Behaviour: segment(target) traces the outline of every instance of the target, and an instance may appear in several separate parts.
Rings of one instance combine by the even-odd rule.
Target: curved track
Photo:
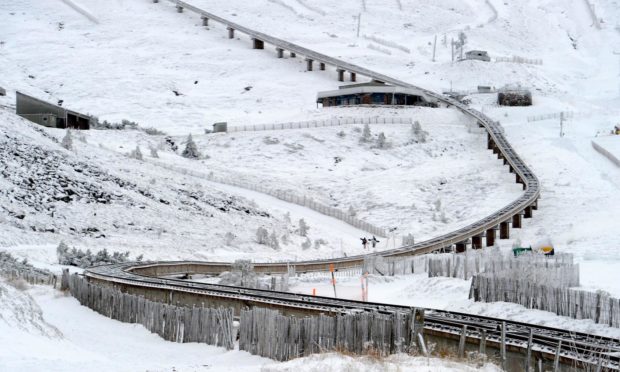
[[[474,119],[487,131],[489,148],[494,150],[516,176],[516,181],[523,184],[524,191],[519,198],[488,216],[470,225],[426,241],[377,253],[386,257],[423,254],[441,250],[469,241],[473,237],[479,236],[503,223],[510,223],[514,216],[536,208],[541,189],[538,179],[517,154],[505,137],[502,127],[484,114],[457,101],[405,82],[258,32],[229,21],[181,1],[168,0],[176,4],[178,10],[186,9],[197,13],[203,18],[224,24],[227,28],[247,34],[252,38],[304,56],[308,59],[323,63],[379,81],[399,86],[420,89],[426,94]],[[378,311],[383,312],[409,311],[409,307],[302,295],[287,293],[191,282],[175,279],[164,279],[160,277],[184,273],[216,274],[230,269],[231,263],[184,262],[161,262],[125,264],[95,267],[85,271],[84,275],[94,281],[126,289],[133,288],[134,292],[159,291],[167,295],[195,295],[237,303],[241,306],[252,306],[257,305],[308,312]],[[460,333],[464,325],[471,326],[467,337],[479,337],[482,330],[487,331],[487,338],[492,342],[499,340],[499,325],[505,322],[508,346],[524,349],[531,329],[533,335],[534,349],[553,357],[560,344],[562,358],[592,362],[594,357],[603,352],[617,352],[616,356],[609,357],[611,367],[619,368],[620,340],[572,332],[546,327],[479,316],[435,310],[427,310],[425,316],[425,331],[446,335]],[[331,263],[338,269],[362,266],[365,255],[359,255],[334,259],[314,260],[285,263],[254,263],[255,271],[265,273],[282,273],[288,271],[289,266],[294,266],[297,272],[326,271]]]

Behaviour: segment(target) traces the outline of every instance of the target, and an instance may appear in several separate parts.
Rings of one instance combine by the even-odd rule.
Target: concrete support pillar
[[[481,249],[482,247],[482,235],[477,235],[479,236],[473,236],[472,239],[472,249]]]
[[[296,53],[294,52],[290,52],[290,58],[296,58]]]
[[[487,149],[492,150],[495,146],[495,144],[490,134],[487,134]]]
[[[524,213],[524,218],[532,218],[533,213],[532,212],[532,208],[533,207],[529,206],[525,208]]]
[[[352,82],[356,82],[356,73],[352,72],[350,72],[350,81]]]
[[[508,161],[504,156],[503,161],[503,165],[508,165]]]
[[[493,154],[499,154],[500,152],[498,147],[494,145],[492,150],[493,152]]]
[[[319,66],[320,66],[320,70],[323,71],[327,68],[326,67],[325,63],[321,62]]]
[[[277,58],[283,58],[284,49],[280,48],[276,48],[277,54]]]
[[[233,39],[234,38],[234,34],[235,30],[233,28],[229,27],[227,28],[228,32],[228,37],[229,39]]]
[[[209,18],[203,15],[201,17],[202,21],[202,25],[204,26],[208,26],[209,20]]]
[[[535,200],[534,204],[532,205],[532,209],[534,210],[538,210],[538,200]]]
[[[522,226],[522,216],[519,212],[519,214],[514,215],[512,219],[512,224],[513,228],[521,228]]]
[[[510,237],[510,222],[504,222],[500,223],[500,239],[509,239]]]
[[[516,177],[516,183],[523,183],[523,181],[521,177],[519,177],[521,176],[517,174]]]
[[[460,242],[455,244],[455,252],[458,253],[462,253],[466,251],[467,243],[468,242]]]
[[[509,172],[511,173],[515,173],[514,169],[511,164],[509,167]]]
[[[253,43],[253,49],[264,49],[264,42],[262,40],[255,38],[252,39]]]
[[[494,246],[496,238],[496,229],[495,227],[486,231],[486,245],[487,247]]]
[[[313,71],[313,62],[315,62],[311,59],[307,58],[306,60],[307,66],[307,71]]]
[[[183,7],[179,5],[176,5],[177,14],[178,13],[182,13],[183,11]]]
[[[338,77],[338,81],[343,82],[344,80],[344,74],[345,70],[341,69],[337,69]]]

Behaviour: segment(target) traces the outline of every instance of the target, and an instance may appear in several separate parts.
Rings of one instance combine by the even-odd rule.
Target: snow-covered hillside
[[[156,162],[190,170],[237,178],[305,195],[345,210],[352,206],[363,220],[423,237],[435,236],[472,221],[505,205],[520,192],[512,177],[486,149],[484,136],[460,115],[450,109],[317,109],[315,92],[338,87],[335,70],[306,72],[303,58],[276,59],[273,47],[254,51],[245,35],[228,41],[225,28],[214,23],[205,29],[195,13],[177,13],[170,2],[143,0],[73,0],[95,18],[94,22],[60,1],[26,0],[0,2],[0,85],[9,92],[0,102],[0,248],[57,271],[55,248],[61,239],[80,248],[121,250],[150,259],[269,260],[339,256],[361,252],[358,239],[366,233],[334,219],[260,193],[220,184],[158,166]],[[533,107],[498,107],[492,95],[472,94],[469,98],[474,106],[502,124],[511,143],[538,176],[543,187],[538,211],[501,246],[510,247],[518,238],[525,246],[550,238],[557,250],[575,253],[582,268],[581,278],[585,288],[607,290],[620,297],[620,169],[591,148],[591,140],[620,122],[620,3],[616,0],[591,0],[602,28],[595,27],[583,0],[529,0],[511,3],[494,0],[446,0],[432,4],[419,0],[261,0],[249,1],[190,0],[192,4],[258,30],[431,89],[473,91],[479,85],[519,84],[533,90]],[[22,293],[0,282],[0,344],[12,346],[0,352],[0,366],[15,370],[209,370],[257,370],[270,361],[198,345],[180,345],[163,342],[140,328],[107,320],[44,288]],[[164,135],[151,136],[141,131],[91,131],[74,135],[74,151],[67,151],[58,144],[65,131],[38,128],[12,114],[16,89],[116,123],[125,118],[163,131],[181,146],[190,132],[207,159],[186,160],[165,145]],[[372,300],[441,307],[556,325],[565,320],[507,304],[474,304],[466,300],[467,282],[414,276],[379,284]],[[411,144],[408,126],[370,126],[374,135],[384,131],[393,148],[380,150],[359,143],[355,127],[206,135],[203,131],[219,120],[236,125],[384,115],[418,119],[430,136],[427,144]],[[463,31],[467,38],[466,49],[487,50],[492,58],[514,56],[542,60],[542,65],[474,61],[452,62],[450,42]],[[264,367],[273,370],[324,368],[329,362],[357,370],[362,362],[327,357]],[[296,230],[300,217],[310,224],[309,238],[328,241],[317,249],[303,250]],[[258,227],[291,239],[278,250],[255,242]],[[528,117],[560,112],[573,111],[561,138],[558,120],[527,121]],[[574,320],[573,329],[608,333],[602,328]],[[406,359],[393,368],[418,368],[423,361]],[[140,145],[145,158],[142,162],[126,155]],[[140,354],[129,353],[125,345],[143,344]],[[149,145],[158,149],[159,160],[149,156]],[[359,282],[341,283],[357,292]]]

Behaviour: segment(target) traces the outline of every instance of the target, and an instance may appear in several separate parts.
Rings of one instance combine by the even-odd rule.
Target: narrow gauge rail
[[[410,311],[409,307],[294,294],[192,282],[175,279],[162,279],[157,276],[186,272],[217,273],[230,269],[231,263],[177,262],[154,262],[141,264],[125,264],[95,267],[85,271],[84,275],[92,280],[120,287],[127,286],[171,292],[191,293],[229,299],[242,303],[246,301],[323,313],[362,311],[374,311],[391,314],[396,311]],[[489,342],[499,342],[501,325],[505,324],[506,344],[522,349],[526,348],[530,330],[532,330],[533,349],[553,356],[560,345],[560,356],[569,361],[584,361],[592,363],[592,358],[602,354],[607,357],[606,368],[620,369],[620,340],[536,325],[475,315],[427,309],[425,313],[425,330],[442,334],[446,337],[460,334],[464,325],[468,326],[467,337],[479,338],[483,329]],[[518,155],[505,137],[501,125],[480,112],[453,99],[422,89],[426,94],[447,105],[452,106],[474,120],[487,131],[489,148],[494,149],[522,184],[524,190],[519,198],[488,216],[470,225],[429,240],[377,253],[385,257],[425,254],[468,242],[473,236],[479,236],[503,223],[510,223],[515,215],[524,214],[525,209],[537,209],[540,187],[538,179]],[[304,56],[308,59],[326,64],[379,81],[403,87],[421,89],[414,85],[314,51],[242,26],[205,11],[183,1],[169,0],[176,5],[178,10],[188,9],[198,14],[204,19],[215,21],[258,40]],[[286,263],[253,263],[256,271],[264,273],[285,273],[289,266],[294,266],[297,272],[313,272],[326,271],[331,263],[338,269],[361,267],[365,255],[360,255],[335,259],[302,261]]]

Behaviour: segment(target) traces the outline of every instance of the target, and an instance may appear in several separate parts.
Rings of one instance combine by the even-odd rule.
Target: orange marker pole
[[[316,296],[316,288],[313,288],[312,291],[312,296]]]
[[[336,282],[334,274],[334,265],[332,264],[330,264],[329,268],[331,275],[332,279],[332,283],[334,292],[334,297],[337,298],[336,289]]]

